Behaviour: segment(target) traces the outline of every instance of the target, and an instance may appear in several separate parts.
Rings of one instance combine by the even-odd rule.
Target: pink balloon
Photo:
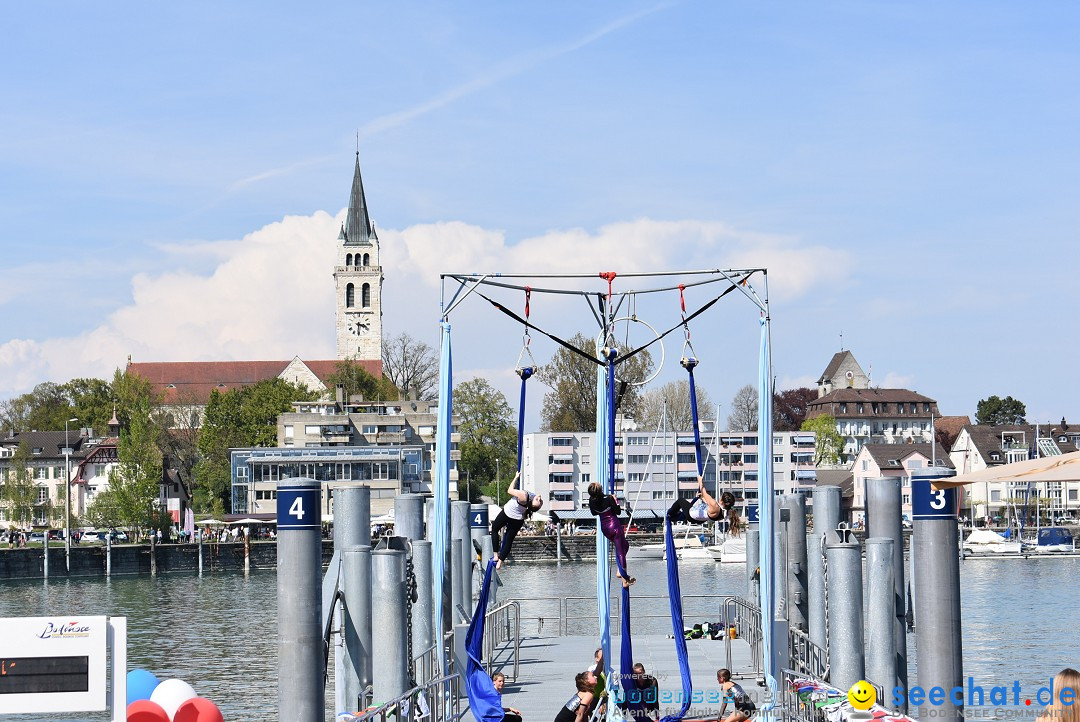
[[[136,700],[128,705],[126,710],[126,714],[128,722],[170,722],[168,715],[162,707],[156,703],[149,700]]]
[[[211,701],[205,698],[197,697],[186,701],[178,707],[174,716],[172,722],[223,722],[223,717],[217,706]]]

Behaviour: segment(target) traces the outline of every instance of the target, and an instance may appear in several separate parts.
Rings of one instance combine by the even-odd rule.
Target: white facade
[[[379,241],[369,217],[360,174],[359,160],[357,156],[348,214],[338,238],[337,256],[334,270],[335,290],[337,354],[338,360],[382,360],[381,295],[383,276],[379,258]]]
[[[632,508],[665,512],[677,497],[692,498],[698,488],[693,432],[656,433],[645,431],[626,431],[616,436],[615,492],[617,497],[628,502]],[[596,448],[595,432],[526,433],[523,446],[523,487],[543,496],[547,508],[557,512],[587,508],[587,487],[596,477],[596,456],[607,452]],[[758,432],[714,432],[713,421],[704,421],[701,443],[706,459],[704,475],[709,493],[730,491],[741,500],[740,507],[758,504]],[[808,493],[815,486],[816,474],[813,462],[815,436],[806,432],[773,432],[773,472],[776,493]]]

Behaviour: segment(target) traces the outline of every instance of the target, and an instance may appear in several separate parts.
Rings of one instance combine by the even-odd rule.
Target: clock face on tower
[[[357,317],[350,317],[347,321],[347,329],[349,333],[357,337],[365,335],[369,329],[369,324]]]

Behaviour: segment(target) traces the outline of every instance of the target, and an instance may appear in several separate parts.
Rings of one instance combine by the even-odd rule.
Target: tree
[[[356,361],[344,360],[337,363],[335,367],[335,372],[326,378],[326,383],[332,387],[343,386],[346,401],[355,395],[362,395],[364,399],[373,400],[395,400],[399,398],[398,388],[386,378],[377,378],[366,371],[362,365]]]
[[[756,431],[758,427],[758,413],[759,397],[757,388],[751,384],[747,384],[738,390],[731,403],[731,410],[727,422],[730,431]]]
[[[458,447],[461,457],[458,463],[459,487],[467,476],[470,480],[470,489],[474,483],[479,486],[495,480],[497,467],[501,477],[512,478],[517,456],[517,430],[513,422],[513,412],[504,394],[491,386],[486,379],[478,378],[458,384],[454,390],[454,411],[461,419],[459,426],[460,440]]]
[[[383,367],[384,373],[391,383],[403,393],[414,393],[417,400],[434,400],[437,396],[437,389],[439,373],[439,361],[435,350],[426,343],[414,339],[408,334],[403,332],[397,336],[383,339]]]
[[[37,493],[33,481],[33,474],[29,464],[31,457],[30,450],[26,442],[21,442],[11,459],[11,463],[4,480],[2,491],[2,497],[7,509],[9,520],[20,526],[27,526],[33,523]]]
[[[195,469],[199,460],[198,441],[199,430],[202,422],[202,406],[193,398],[181,396],[168,406],[156,406],[152,414],[152,420],[157,429],[157,443],[162,455],[163,466],[169,469],[175,470],[187,496],[192,497],[194,493],[195,481]]]
[[[1026,423],[1026,405],[1010,396],[1006,396],[1003,400],[994,394],[988,398],[980,400],[977,405],[976,418],[976,423],[982,425],[1017,425]]]
[[[79,420],[79,426],[92,428],[96,434],[105,435],[114,410],[114,395],[110,383],[102,379],[92,378],[75,378],[63,385],[71,401],[71,416]]]
[[[125,526],[134,531],[153,526],[156,517],[155,513],[162,475],[161,455],[155,444],[156,429],[150,418],[150,404],[145,402],[138,407],[132,409],[128,429],[121,433],[117,449],[118,462],[110,472],[109,487],[117,514]]]
[[[560,348],[549,363],[538,369],[537,378],[552,390],[545,395],[541,414],[543,430],[548,431],[578,431],[595,428],[597,398],[596,393],[596,364],[565,348]],[[651,374],[653,367],[651,355],[646,349],[616,367],[616,375],[620,382],[629,382],[625,385],[617,383],[616,393],[621,395],[618,411],[628,416],[638,417],[640,408],[639,384]],[[568,342],[592,358],[596,356],[595,341],[578,332]],[[620,357],[633,349],[619,349]]]
[[[800,430],[806,418],[809,403],[818,397],[817,390],[805,387],[790,389],[774,394],[774,431],[795,431]]]
[[[650,389],[642,395],[639,422],[640,427],[651,430],[659,428],[665,407],[667,411],[667,429],[677,431],[689,431],[693,429],[688,379],[679,379],[667,383],[658,388]],[[708,392],[701,384],[695,383],[699,419],[713,419],[715,410]]]
[[[830,465],[840,463],[843,447],[843,440],[836,428],[836,420],[833,416],[821,415],[805,421],[801,426],[801,430],[815,433],[815,450],[814,461],[815,465]]]

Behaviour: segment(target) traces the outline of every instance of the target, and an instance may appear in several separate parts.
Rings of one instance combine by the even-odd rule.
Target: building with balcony
[[[967,424],[961,430],[948,454],[959,475],[1038,457],[1054,456],[1078,450],[1072,436],[1061,428],[1026,424],[1018,425],[989,425]],[[1045,504],[1052,516],[1073,516],[1080,512],[1080,482],[1047,482],[1030,484],[1026,482],[982,482],[965,487],[961,507],[967,510],[973,518],[981,519],[1007,516],[1007,508],[1028,505]]]
[[[677,497],[690,498],[696,495],[698,479],[693,431],[658,433],[629,430],[630,423],[616,435],[615,496],[635,509],[651,510],[663,515]],[[596,458],[606,450],[596,448],[596,432],[526,433],[523,446],[523,487],[542,495],[548,508],[554,511],[569,511],[587,508],[587,486],[596,479]],[[704,479],[711,494],[732,491],[738,499],[745,515],[745,506],[758,504],[759,440],[756,432],[725,432],[716,430],[714,420],[702,421],[702,452],[705,456]],[[808,493],[815,486],[816,472],[813,464],[815,436],[806,432],[775,432],[773,440],[773,472],[776,493]]]
[[[907,389],[855,388],[840,388],[808,403],[807,419],[827,414],[835,418],[837,430],[844,440],[843,453],[846,459],[854,459],[865,444],[889,444],[930,443],[934,434],[933,420],[941,415],[935,400]]]
[[[438,408],[436,403],[423,401],[370,402],[357,399],[345,403],[339,390],[337,401],[295,402],[292,411],[279,415],[277,425],[277,448],[231,449],[232,512],[238,514],[271,513],[276,511],[276,486],[279,481],[300,477],[315,478],[324,482],[324,515],[332,513],[333,488],[346,484],[364,483],[372,487],[372,513],[384,513],[392,507],[394,497],[403,493],[433,494],[433,461],[435,452]],[[450,469],[451,497],[456,499],[458,448],[459,437],[456,416],[451,430]]]

